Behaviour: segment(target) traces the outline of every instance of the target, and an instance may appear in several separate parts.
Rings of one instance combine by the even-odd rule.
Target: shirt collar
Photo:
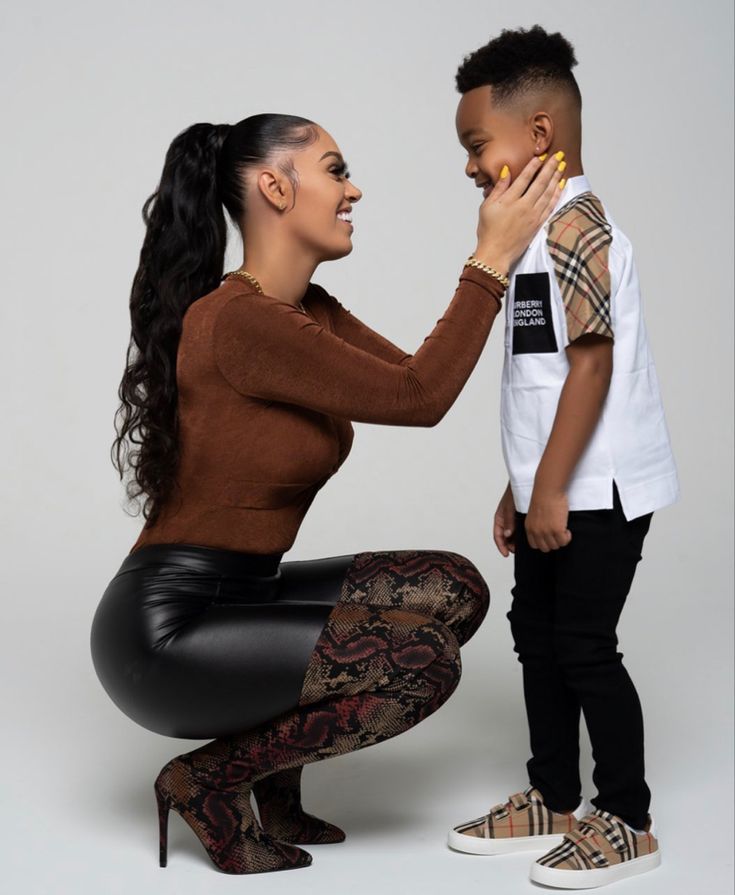
[[[579,195],[583,193],[591,190],[590,184],[587,176],[583,174],[569,178],[553,210],[552,215],[556,213],[561,207],[569,203]]]

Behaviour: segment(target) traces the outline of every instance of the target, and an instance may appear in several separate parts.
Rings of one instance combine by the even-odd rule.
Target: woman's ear
[[[547,112],[536,112],[530,122],[531,133],[534,144],[534,151],[536,155],[544,154],[553,145],[554,131],[554,124],[553,120]]]
[[[281,173],[269,168],[262,170],[259,174],[257,180],[257,184],[259,191],[266,201],[269,206],[279,211],[283,211],[288,207],[292,192],[292,187],[288,179],[284,177]]]

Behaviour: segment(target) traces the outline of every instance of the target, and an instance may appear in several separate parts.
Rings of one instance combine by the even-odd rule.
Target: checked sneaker
[[[640,833],[633,832],[619,817],[600,810],[595,810],[580,820],[577,829],[565,834],[562,843],[537,860],[531,867],[530,880],[552,887],[573,889],[599,887],[631,876],[649,871],[660,865],[661,860],[653,822],[649,819],[647,831]]]
[[[472,854],[487,855],[504,854],[528,850],[542,850],[561,843],[563,834],[574,830],[587,810],[584,799],[573,813],[567,814],[554,812],[544,805],[540,792],[533,787],[523,792],[512,795],[507,802],[493,807],[487,815],[457,826],[449,833],[448,844],[454,850]]]

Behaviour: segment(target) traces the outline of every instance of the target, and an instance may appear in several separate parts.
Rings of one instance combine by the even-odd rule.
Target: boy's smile
[[[463,95],[457,107],[456,125],[459,141],[467,151],[467,164],[464,171],[487,196],[499,177],[504,165],[508,165],[512,178],[516,178],[534,156],[546,152],[549,147],[550,137],[543,125],[539,128],[538,115],[525,116],[522,105],[506,104],[500,109],[493,102],[492,87],[477,87]]]
[[[458,104],[455,121],[458,139],[469,155],[464,171],[487,196],[501,175],[504,165],[508,166],[512,180],[517,177],[532,157],[563,150],[565,178],[583,174],[580,153],[581,128],[578,108],[564,92],[559,93],[549,89],[495,102],[492,86],[480,86],[464,92]]]
[[[480,86],[464,93],[457,107],[456,128],[460,142],[469,153],[465,172],[487,196],[501,175],[504,165],[508,166],[512,179],[516,178],[532,157],[554,151],[555,134],[563,137],[565,143],[578,148],[579,127],[574,125],[559,99],[552,94],[521,97],[499,104],[494,101],[492,86]],[[570,158],[567,150],[569,172],[565,176],[570,177],[583,172],[577,152]]]
[[[538,136],[534,134],[534,128],[514,106],[499,109],[493,104],[491,86],[482,86],[469,91],[463,95],[458,105],[456,116],[456,128],[461,145],[469,152],[465,172],[486,195],[499,178],[503,166],[507,164],[514,179],[534,155],[538,145]],[[540,148],[540,152],[547,151],[545,146]]]

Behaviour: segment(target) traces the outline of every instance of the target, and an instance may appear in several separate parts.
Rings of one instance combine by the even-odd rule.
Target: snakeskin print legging
[[[199,783],[206,777],[212,787],[220,792],[242,784],[266,786],[282,778],[292,786],[297,769],[306,764],[376,744],[409,729],[440,707],[454,691],[460,676],[459,648],[476,632],[488,609],[489,591],[482,577],[470,561],[454,553],[427,551],[357,553],[348,570],[339,599],[329,617],[309,661],[298,706],[272,721],[237,736],[221,737],[181,757]],[[178,787],[177,798],[186,803],[188,794]]]
[[[460,678],[459,646],[467,642],[481,624],[489,605],[489,589],[473,564],[462,556],[446,552],[418,551],[358,553],[347,572],[341,595],[324,628],[307,667],[299,707],[273,721],[240,736],[220,738],[190,753],[205,761],[231,761],[237,764],[237,773],[251,782],[277,770],[298,766],[377,743],[409,729],[436,710],[452,693]]]

